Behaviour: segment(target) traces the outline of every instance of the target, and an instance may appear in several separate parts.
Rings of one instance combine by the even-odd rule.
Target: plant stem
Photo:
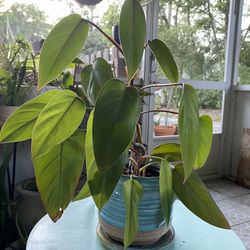
[[[91,21],[86,19],[82,19],[85,21],[96,28],[97,29],[113,44],[119,51],[122,55],[124,55],[123,51],[119,44],[111,37],[102,30],[101,28]]]
[[[136,126],[137,136],[138,142],[141,144],[143,144],[143,140],[141,130],[141,126],[138,122]]]
[[[159,87],[170,87],[183,86],[183,83],[169,83],[167,84],[151,84],[143,87],[139,89],[139,93],[140,92],[148,88]]]
[[[177,112],[164,109],[156,109],[154,110],[149,110],[141,112],[141,115],[152,112],[156,113],[154,112],[164,112],[178,115],[180,113]]]
[[[151,162],[145,165],[141,168],[139,170],[139,174],[141,174],[141,172],[142,172],[148,167],[156,163],[157,162]]]

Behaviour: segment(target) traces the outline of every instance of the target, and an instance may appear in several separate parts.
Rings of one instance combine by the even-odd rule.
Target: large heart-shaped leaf
[[[92,133],[93,119],[94,111],[92,111],[89,117],[87,128],[86,141],[85,146],[86,156],[86,160],[87,176],[89,189],[92,196],[98,209],[101,210],[106,203],[109,199],[113,192],[117,184],[124,169],[128,156],[127,149],[125,151],[114,165],[109,170],[102,174],[99,172],[95,160],[93,145]]]
[[[14,111],[4,124],[2,128],[0,137],[0,141],[5,142],[17,142],[26,140],[31,139],[32,135],[32,131],[36,121],[41,111],[45,106],[55,95],[59,93],[59,90],[51,90],[27,102]]]
[[[176,161],[181,160],[181,156],[180,145],[178,144],[172,143],[168,143],[166,144],[162,144],[153,148],[152,153],[153,156],[157,156],[166,158],[169,161]]]
[[[100,174],[111,168],[128,146],[131,141],[135,131],[135,127],[139,118],[141,107],[141,100],[137,90],[133,87],[128,87],[122,82],[113,78],[107,82],[102,89],[99,94],[96,105],[93,122],[93,141],[95,158]]]
[[[228,223],[226,219],[215,203],[206,187],[200,179],[195,173],[194,170],[183,185],[184,175],[184,170],[182,165],[180,165],[175,167],[176,168],[172,171],[173,183],[173,188],[175,192],[178,197],[186,207],[203,220],[213,225],[221,228],[230,229],[230,225]]]
[[[36,180],[39,191],[40,192],[42,201],[51,219],[55,221],[59,218],[71,200],[73,196],[82,170],[84,157],[84,144],[85,136],[83,131],[77,130],[74,134],[65,141],[59,144],[54,147],[48,152],[34,159],[33,159],[35,170]]]
[[[211,148],[213,135],[213,125],[212,121],[210,117],[206,115],[199,117],[200,122],[200,126],[199,145],[198,152],[196,160],[195,167],[197,169],[202,167],[205,163],[207,159]]]
[[[100,91],[104,84],[105,83],[109,80],[113,78],[113,73],[110,65],[102,58],[97,58],[92,65],[89,65],[84,68],[81,73],[81,82],[85,90],[85,92],[91,104],[95,105],[97,97]]]
[[[55,96],[51,100],[44,108],[40,114],[35,125],[33,130],[32,141],[32,153],[33,159],[49,151],[53,147],[58,144],[64,141],[75,132],[82,120],[85,112],[85,104],[77,97],[75,93],[69,90],[63,90]]]
[[[199,146],[200,126],[199,116],[198,111],[198,98],[195,89],[191,85],[185,84],[184,87],[182,96],[179,109],[178,125],[179,131],[179,136],[181,147],[182,160],[183,162],[185,173],[185,181],[189,176],[194,168]]]
[[[138,231],[139,220],[138,217],[138,209],[139,203],[143,195],[143,188],[141,184],[135,180],[131,179],[129,179],[123,183],[123,187],[122,189],[125,202],[126,216],[125,226],[124,233],[124,246],[125,248],[129,246],[134,240]]]
[[[168,79],[170,82],[174,83],[178,82],[179,79],[178,70],[177,66],[173,57],[167,46],[162,41],[158,39],[155,39],[151,41],[148,41],[148,43],[155,57],[163,71],[165,75]]]
[[[129,81],[131,80],[138,69],[141,61],[144,48],[145,39],[146,33],[146,26],[144,13],[142,8],[140,4],[137,0],[125,0],[121,11],[120,18],[120,39],[124,54],[127,66],[128,73],[128,77]]]
[[[42,48],[40,56],[39,67],[39,72],[38,87],[40,88],[44,86],[58,76],[76,57],[84,45],[87,37],[88,31],[88,24],[82,19],[80,15],[75,14],[71,14],[60,21],[52,30],[45,41]]]
[[[159,185],[161,204],[162,208],[167,224],[169,224],[171,215],[173,201],[174,201],[172,186],[172,174],[170,166],[166,159],[161,161],[160,172],[160,178]]]

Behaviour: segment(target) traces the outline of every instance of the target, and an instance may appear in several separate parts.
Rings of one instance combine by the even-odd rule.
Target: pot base
[[[136,250],[142,249],[159,250],[167,250],[171,249],[174,245],[174,236],[175,234],[174,229],[171,225],[167,233],[160,238],[156,243],[148,245],[141,246],[132,246],[127,249]],[[98,222],[97,229],[97,234],[102,244],[109,249],[116,250],[124,250],[124,247],[122,243],[114,240],[105,233],[99,223]]]

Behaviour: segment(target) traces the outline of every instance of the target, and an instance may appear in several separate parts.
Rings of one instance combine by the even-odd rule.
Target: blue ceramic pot
[[[138,233],[133,245],[145,245],[152,244],[157,241],[170,230],[171,224],[167,225],[162,211],[160,199],[159,186],[159,177],[132,177],[136,180],[143,186],[143,197],[140,202],[138,211],[139,217],[139,228]],[[112,238],[118,241],[123,241],[123,237],[125,224],[125,205],[122,192],[123,183],[130,177],[123,175],[120,179],[109,201],[101,211],[99,214],[99,220],[102,230],[106,233]]]

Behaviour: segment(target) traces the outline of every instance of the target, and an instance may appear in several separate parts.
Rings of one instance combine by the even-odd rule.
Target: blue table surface
[[[46,214],[35,226],[30,234],[27,244],[27,250],[89,250],[101,250],[105,249],[100,242],[96,233],[96,228],[98,221],[98,212],[91,198],[87,198],[87,199],[71,203],[64,213],[61,219],[54,224]],[[176,250],[183,249],[193,250],[197,249],[204,250],[244,250],[246,249],[237,235],[231,230],[220,229],[206,223],[186,209],[180,201],[176,201],[174,206],[173,219],[172,223],[175,230],[174,246],[170,249]]]

